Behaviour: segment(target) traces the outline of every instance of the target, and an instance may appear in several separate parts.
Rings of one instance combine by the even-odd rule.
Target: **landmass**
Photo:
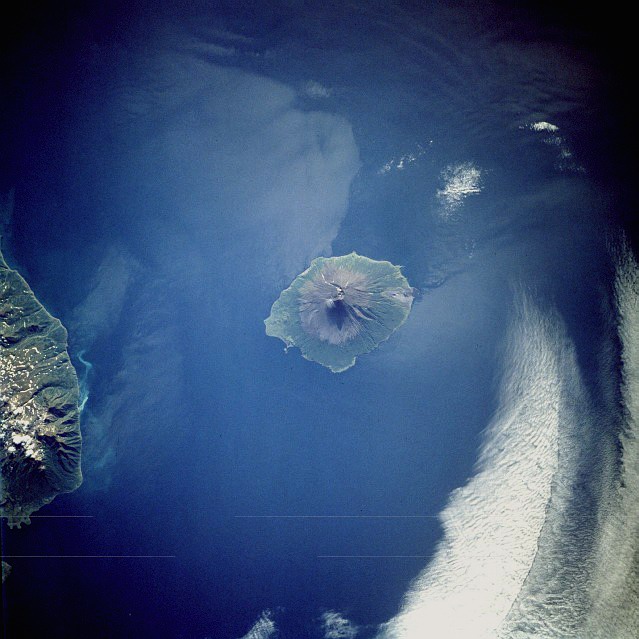
[[[74,491],[82,482],[80,462],[81,445],[78,380],[67,351],[67,332],[60,322],[46,311],[26,282],[16,271],[9,268],[0,251],[0,513],[12,528],[30,522],[30,515],[55,498],[60,493]],[[3,579],[7,569],[3,561]]]
[[[265,321],[267,335],[280,338],[288,347],[295,346],[299,348],[304,358],[319,363],[334,372],[342,372],[354,365],[357,357],[374,349],[404,323],[410,312],[415,292],[401,272],[401,268],[386,261],[378,261],[353,253],[344,256],[315,259],[307,270],[298,276],[273,305],[269,316]]]

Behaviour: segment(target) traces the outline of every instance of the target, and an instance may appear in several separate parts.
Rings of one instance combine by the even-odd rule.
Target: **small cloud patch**
[[[380,168],[377,172],[379,175],[383,175],[395,170],[400,172],[416,161],[426,153],[429,147],[434,143],[431,139],[426,145],[418,143],[413,151],[397,157],[393,157]]]
[[[258,619],[246,635],[245,635],[240,639],[269,639],[275,636],[276,630],[275,624],[272,618],[272,614],[270,610],[264,610]]]
[[[456,165],[450,165],[443,170],[440,176],[443,186],[437,192],[437,198],[443,206],[443,213],[444,217],[448,217],[461,206],[468,196],[480,193],[482,189],[481,179],[482,175],[481,171],[473,162],[466,162]]]
[[[324,99],[329,98],[332,94],[332,89],[328,88],[316,81],[311,80],[305,83],[302,88],[303,93],[308,97],[312,99]]]
[[[581,173],[585,172],[584,168],[575,162],[572,152],[564,136],[560,135],[558,126],[545,121],[534,122],[520,128],[528,129],[537,133],[546,134],[542,139],[543,143],[557,148],[558,151],[555,163],[557,169],[561,171],[569,171]]]
[[[550,123],[543,121],[539,121],[541,122],[536,122],[529,125],[529,127],[531,130],[540,132],[543,131],[555,133],[559,130],[559,127]]]
[[[324,633],[324,639],[353,639],[357,634],[357,627],[355,626],[347,619],[338,612],[333,611],[329,611],[322,614],[322,621]]]

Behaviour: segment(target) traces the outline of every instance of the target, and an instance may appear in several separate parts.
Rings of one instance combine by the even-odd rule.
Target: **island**
[[[377,261],[353,252],[347,255],[327,258],[319,257],[284,290],[272,307],[270,315],[265,321],[267,335],[280,338],[288,347],[295,346],[299,348],[304,358],[319,363],[334,372],[342,372],[354,365],[357,357],[374,349],[406,321],[411,310],[415,292],[401,272],[400,268],[387,261]]]

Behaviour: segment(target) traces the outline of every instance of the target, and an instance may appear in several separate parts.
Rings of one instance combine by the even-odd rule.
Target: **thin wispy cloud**
[[[324,634],[324,639],[352,639],[357,636],[358,630],[351,622],[340,613],[335,611],[327,611],[322,614],[322,622]]]
[[[228,42],[249,44],[255,41],[254,39],[248,36],[232,31],[225,29],[220,29],[212,28],[206,30],[205,33],[208,37]]]
[[[103,490],[110,484],[118,456],[127,454],[129,450],[135,450],[140,464],[152,464],[151,459],[158,454],[154,446],[165,437],[170,437],[176,423],[181,422],[182,398],[185,366],[178,328],[169,317],[172,286],[164,281],[152,282],[146,281],[144,290],[136,288],[133,300],[127,307],[127,315],[124,320],[127,339],[118,356],[116,369],[105,378],[98,369],[91,386],[99,383],[99,392],[92,394],[83,415],[85,490]]]
[[[202,51],[214,56],[223,57],[229,57],[237,55],[237,49],[234,47],[224,46],[219,44],[209,43],[202,46]]]
[[[141,272],[140,264],[121,246],[115,244],[108,248],[93,277],[90,289],[87,295],[73,310],[69,323],[69,327],[76,350],[87,350],[97,339],[105,337],[115,328],[121,316],[126,295],[131,284]]]
[[[324,99],[328,98],[332,95],[333,91],[329,88],[316,81],[311,80],[305,83],[302,88],[303,93],[308,97],[314,99]]]
[[[13,242],[13,220],[15,204],[15,189],[11,189],[4,193],[0,193],[0,251],[9,266],[16,267],[15,261],[12,254]],[[24,269],[18,268],[20,272],[25,273]]]

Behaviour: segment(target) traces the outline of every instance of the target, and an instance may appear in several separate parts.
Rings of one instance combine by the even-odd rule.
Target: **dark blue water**
[[[265,609],[273,610],[283,637],[323,636],[318,618],[324,610],[340,610],[367,635],[396,612],[411,581],[431,555],[441,532],[436,516],[452,491],[471,475],[480,438],[493,412],[502,344],[516,287],[522,284],[564,315],[586,374],[597,366],[597,336],[604,321],[591,302],[610,280],[607,240],[621,224],[635,197],[623,186],[630,167],[616,55],[586,16],[576,23],[568,7],[549,13],[542,7],[381,4],[317,8],[275,3],[202,5],[186,11],[167,2],[165,7],[43,9],[23,16],[7,51],[4,77],[2,188],[16,190],[9,246],[12,259],[44,304],[68,326],[71,353],[83,374],[79,353],[94,366],[83,381],[89,396],[83,417],[85,483],[75,494],[61,496],[38,514],[83,516],[34,520],[27,528],[2,533],[5,555],[52,555],[47,558],[16,558],[4,591],[4,636],[241,638]],[[263,321],[282,288],[316,256],[352,252],[403,265],[407,280],[421,291],[408,321],[391,339],[344,374],[333,374],[265,335]],[[452,203],[445,198],[446,169],[462,165],[480,172],[475,188]],[[556,133],[531,129],[538,122],[553,123]]]

